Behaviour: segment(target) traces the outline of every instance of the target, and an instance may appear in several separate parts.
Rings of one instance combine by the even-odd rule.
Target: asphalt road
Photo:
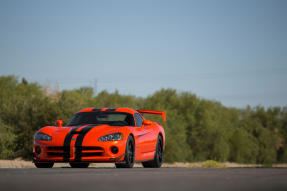
[[[51,191],[62,191],[66,190],[73,191],[106,190],[142,190],[146,191],[155,190],[175,191],[188,190],[193,190],[197,191],[208,190],[218,191],[227,190],[237,191],[250,190],[254,191],[275,190],[273,191],[287,190],[287,169],[269,168],[235,168],[219,169],[171,168],[149,169],[140,168],[126,169],[104,168],[95,168],[81,169],[63,168],[41,169],[32,168],[30,169],[0,169],[0,191],[26,190]]]

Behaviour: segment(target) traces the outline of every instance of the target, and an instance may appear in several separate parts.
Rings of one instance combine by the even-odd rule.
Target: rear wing
[[[153,114],[157,115],[161,115],[164,122],[165,120],[166,122],[166,112],[164,111],[159,111],[145,110],[136,110],[140,113]]]

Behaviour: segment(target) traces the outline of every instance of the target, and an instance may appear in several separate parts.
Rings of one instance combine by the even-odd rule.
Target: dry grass
[[[256,168],[265,167],[264,165],[260,164],[244,164],[228,162],[217,162],[212,160],[208,160],[206,161],[201,162],[183,163],[178,163],[180,162],[174,163],[167,163],[163,164],[163,167],[171,167],[188,168]],[[273,164],[268,167],[279,168],[287,168],[287,164]]]
[[[0,168],[30,168],[34,167],[33,163],[28,161],[18,160],[20,159],[16,160],[18,159],[14,160],[0,160]]]
[[[165,163],[161,166],[163,167],[172,168],[244,168],[248,167],[252,168],[257,167],[264,167],[264,165],[260,164],[243,164],[227,162],[222,163],[210,160],[207,161],[200,162],[186,163],[179,162],[173,163]],[[34,164],[30,161],[26,161],[19,159],[15,159],[17,160],[0,160],[0,168],[35,168]],[[111,163],[93,163],[89,165],[91,166],[89,167],[104,167],[113,168],[115,164]],[[69,167],[69,163],[57,163],[53,166],[56,167]],[[287,168],[287,164],[273,164],[272,167],[281,168]],[[135,163],[135,167],[142,167],[141,163],[137,163],[136,165]]]

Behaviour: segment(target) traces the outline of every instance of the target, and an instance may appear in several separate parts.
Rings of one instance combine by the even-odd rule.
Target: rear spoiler
[[[163,119],[163,121],[166,121],[166,112],[164,111],[159,111],[145,110],[136,110],[140,113],[153,114],[157,115],[161,115]]]

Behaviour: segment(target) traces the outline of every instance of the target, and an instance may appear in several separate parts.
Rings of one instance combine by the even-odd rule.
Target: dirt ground
[[[178,163],[180,162],[172,163],[165,163],[161,166],[164,167],[171,167],[192,168],[229,168],[244,167],[242,168],[251,167],[264,167],[263,165],[257,164],[242,164],[226,162],[224,163],[217,163],[216,161],[216,165],[206,165],[207,161],[203,162],[187,163]],[[17,160],[0,160],[0,168],[35,168],[34,164],[30,161],[26,161],[19,159],[15,159]],[[114,163],[93,163],[89,165],[91,166],[89,167],[114,167]],[[57,163],[53,166],[56,167],[69,167],[69,163]],[[272,167],[287,168],[287,164],[273,164]],[[137,163],[136,165],[135,163],[135,167],[142,167],[141,163]]]

